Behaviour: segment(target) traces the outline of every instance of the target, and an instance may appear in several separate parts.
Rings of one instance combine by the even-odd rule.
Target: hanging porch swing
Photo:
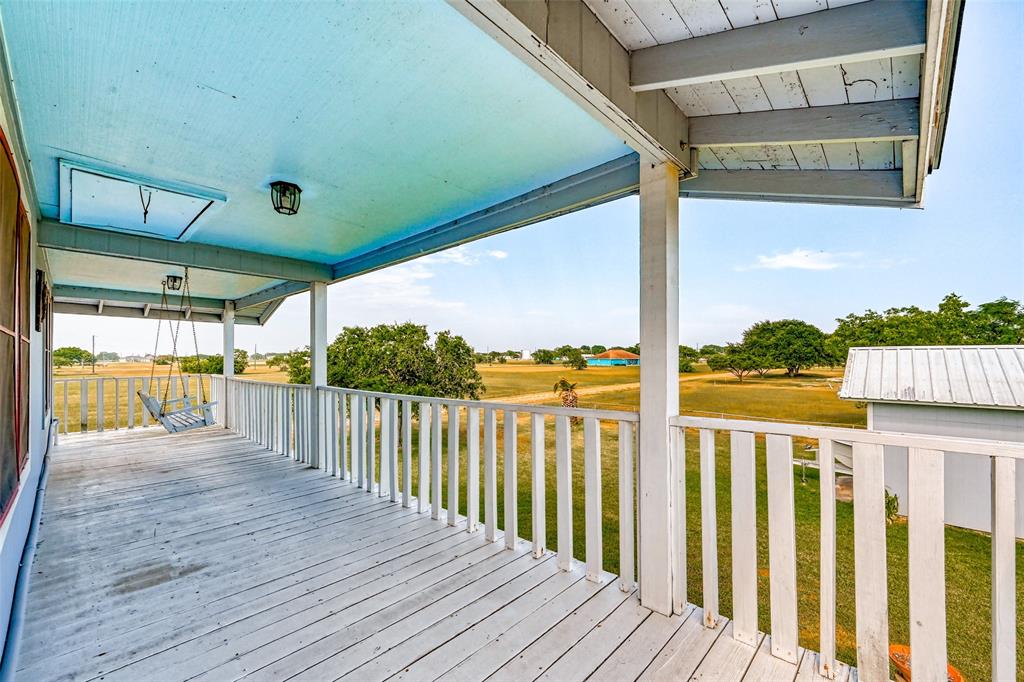
[[[212,407],[218,403],[207,400],[194,320],[188,315],[195,347],[195,357],[199,368],[198,377],[199,396],[190,396],[188,383],[181,369],[177,349],[181,320],[192,307],[188,267],[183,276],[169,275],[162,282],[161,311],[172,311],[168,299],[168,291],[181,291],[176,326],[168,317],[167,321],[172,343],[172,353],[162,399],[158,399],[143,390],[138,391],[138,395],[148,412],[171,434],[216,424]],[[163,318],[158,323],[156,341],[151,368],[150,381],[152,386],[156,370],[160,333],[163,323]],[[176,365],[183,396],[174,398],[169,397],[170,388],[174,380],[173,373]]]

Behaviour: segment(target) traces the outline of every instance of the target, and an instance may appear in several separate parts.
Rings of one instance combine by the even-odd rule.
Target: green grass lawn
[[[639,367],[595,367],[584,370],[574,370],[558,365],[538,365],[527,362],[512,362],[504,364],[478,364],[477,369],[484,381],[486,387],[485,400],[500,400],[509,396],[547,392],[551,394],[553,386],[562,376],[572,382],[577,382],[580,388],[587,386],[605,386],[639,382]]]

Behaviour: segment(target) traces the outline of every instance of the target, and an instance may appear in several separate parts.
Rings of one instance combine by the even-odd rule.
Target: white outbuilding
[[[1024,345],[1002,346],[932,346],[853,348],[849,352],[843,384],[839,394],[842,399],[867,403],[869,430],[1020,442],[1024,442]],[[945,455],[945,523],[987,532],[991,530],[991,463],[989,458],[950,452]],[[907,460],[905,448],[885,447],[885,481],[887,488],[899,498],[900,514],[907,514]],[[1016,467],[1017,499],[1024,499],[1024,467]],[[1017,537],[1024,537],[1024,505],[1017,505]]]

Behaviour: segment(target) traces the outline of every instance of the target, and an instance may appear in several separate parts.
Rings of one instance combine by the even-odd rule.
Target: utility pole
[[[95,335],[92,335],[92,374],[95,374],[96,352],[95,354]]]

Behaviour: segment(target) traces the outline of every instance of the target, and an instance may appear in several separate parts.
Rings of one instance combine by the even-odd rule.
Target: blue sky
[[[1024,185],[1020,175],[1024,155],[1024,92],[1018,86],[1024,74],[1024,54],[1019,41],[1024,32],[1024,2],[975,0],[967,3],[942,166],[927,180],[924,211],[698,200],[681,200],[681,341],[690,345],[736,340],[747,326],[761,319],[802,318],[830,331],[836,318],[851,312],[907,305],[931,307],[952,290],[974,303],[1001,297],[1024,298]],[[568,343],[630,344],[638,340],[638,199],[629,198],[488,239],[330,287],[328,321],[331,335],[342,326],[409,320],[461,334],[479,350],[547,347]],[[58,316],[56,345],[88,345],[90,333],[97,334],[97,347],[126,353],[152,350],[153,322]],[[308,343],[308,298],[301,295],[288,300],[264,328],[239,327],[237,345],[250,349],[283,350]],[[219,325],[198,326],[202,351],[217,352],[220,342]]]

